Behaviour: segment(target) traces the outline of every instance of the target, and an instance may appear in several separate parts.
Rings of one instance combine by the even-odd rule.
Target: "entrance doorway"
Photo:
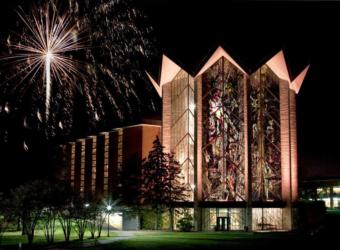
[[[219,231],[230,231],[230,217],[217,217],[217,223],[216,230]]]

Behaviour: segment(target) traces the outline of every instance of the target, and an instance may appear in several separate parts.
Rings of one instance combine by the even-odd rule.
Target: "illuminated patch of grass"
[[[264,234],[237,232],[201,232],[188,232],[184,233],[180,232],[137,232],[135,236],[130,239],[116,242],[102,246],[102,248],[92,248],[95,249],[115,249],[148,250],[160,249],[164,250],[177,249],[184,249],[188,250],[195,249],[212,250],[241,248],[256,247],[264,247],[268,244],[274,244],[281,243],[286,240],[289,242],[293,239],[291,235],[286,233],[268,233]]]
[[[16,231],[18,232],[5,232],[2,239],[1,245],[4,246],[18,245],[21,241],[22,246],[27,244],[27,238],[25,235],[21,235],[21,231]],[[86,243],[91,243],[95,241],[94,239],[90,239],[91,235],[89,231],[86,232],[83,241],[79,241],[76,232],[73,230],[70,237],[70,242],[66,245],[73,246],[77,246]],[[40,246],[47,245],[46,239],[42,230],[36,230],[33,242],[34,245],[38,245]],[[56,233],[55,231],[55,236],[53,245],[60,245],[65,244],[64,236],[61,228],[57,228]],[[103,230],[102,235],[99,239],[102,240],[108,239],[108,237],[104,236],[107,234]],[[110,238],[115,237],[117,236],[117,232],[110,232]]]

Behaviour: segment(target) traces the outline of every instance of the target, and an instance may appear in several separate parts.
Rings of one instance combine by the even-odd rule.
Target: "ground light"
[[[110,212],[112,208],[112,207],[113,206],[109,205],[106,207],[107,211],[107,215],[108,219],[107,224],[107,235],[109,238],[109,224]]]

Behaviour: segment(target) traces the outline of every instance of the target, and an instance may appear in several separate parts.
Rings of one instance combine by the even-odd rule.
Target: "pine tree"
[[[143,162],[141,173],[142,182],[141,197],[142,204],[149,205],[156,210],[157,215],[156,220],[156,229],[160,229],[161,216],[162,212],[165,208],[169,209],[171,230],[173,227],[173,213],[174,215],[173,203],[183,201],[187,198],[186,192],[186,188],[181,181],[181,168],[178,162],[174,158],[174,154],[168,154],[164,152],[164,148],[161,143],[159,138],[157,137],[153,144],[153,148],[149,153],[147,160]]]
[[[185,185],[182,181],[183,178],[181,174],[181,167],[178,161],[175,160],[175,156],[174,153],[170,153],[169,155],[168,153],[168,174],[169,178],[167,182],[169,189],[167,205],[169,212],[170,230],[173,231],[174,225],[174,205],[173,207],[174,202],[180,202],[184,201],[188,199],[188,191],[189,191]]]

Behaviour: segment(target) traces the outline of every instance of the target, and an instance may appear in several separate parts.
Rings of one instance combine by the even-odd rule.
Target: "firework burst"
[[[84,42],[78,39],[78,32],[70,14],[66,14],[60,15],[58,10],[55,4],[48,2],[44,8],[36,8],[28,15],[21,10],[17,12],[19,17],[25,28],[26,32],[20,36],[19,42],[13,44],[8,38],[7,43],[12,54],[2,59],[16,65],[19,70],[12,78],[20,76],[21,78],[18,85],[28,79],[30,83],[36,83],[45,89],[45,122],[47,123],[49,119],[52,84],[72,84],[75,78],[82,75],[78,67],[79,62],[68,55],[70,52],[79,50],[84,48]],[[42,81],[35,80],[42,77]]]
[[[119,125],[129,119],[132,120],[144,110],[155,110],[154,99],[152,95],[152,89],[145,74],[145,63],[150,61],[155,55],[153,40],[149,39],[152,33],[152,28],[148,26],[145,16],[129,1],[114,0],[86,1],[68,0],[63,2],[62,8],[57,8],[54,0],[48,0],[46,5],[40,6],[26,13],[20,8],[18,12],[19,22],[17,27],[20,33],[14,33],[7,39],[8,55],[0,59],[3,66],[10,66],[8,71],[3,70],[0,95],[7,104],[1,103],[8,111],[16,115],[16,122],[21,123],[24,129],[29,131],[44,130],[46,137],[67,136],[73,132],[80,133],[91,133],[98,128],[107,128]]]

